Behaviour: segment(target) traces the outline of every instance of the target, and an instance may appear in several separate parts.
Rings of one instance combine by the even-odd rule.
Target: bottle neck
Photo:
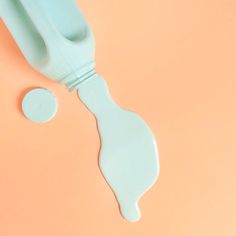
[[[72,72],[68,75],[59,81],[60,83],[65,85],[68,89],[69,91],[73,91],[78,89],[81,83],[82,83],[96,76],[95,64],[94,62],[86,65],[84,67]]]

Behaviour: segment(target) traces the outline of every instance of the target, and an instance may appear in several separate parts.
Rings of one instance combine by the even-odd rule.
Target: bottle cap
[[[57,113],[58,107],[57,99],[53,93],[46,89],[41,88],[37,88],[32,90],[25,95],[22,102],[22,109],[25,116],[30,120],[34,122],[42,123],[50,121],[55,115]]]

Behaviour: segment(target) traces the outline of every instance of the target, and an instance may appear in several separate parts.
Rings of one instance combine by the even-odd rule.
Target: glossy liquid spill
[[[100,168],[106,180],[112,189],[119,203],[121,212],[125,219],[129,221],[136,221],[140,219],[141,215],[138,204],[138,202],[141,197],[154,183],[156,181],[159,174],[159,169],[158,154],[155,139],[150,129],[140,117],[136,114],[122,109],[114,103],[109,93],[107,85],[104,80],[97,76],[81,85],[78,91],[79,97],[96,117],[102,145],[100,152],[100,158],[99,162]]]

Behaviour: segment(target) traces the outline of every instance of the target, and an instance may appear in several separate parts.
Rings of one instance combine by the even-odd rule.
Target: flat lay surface
[[[23,57],[2,21],[0,21],[0,210],[0,235],[9,236],[43,235],[70,236],[74,235],[89,236],[141,236],[145,235],[186,236],[234,236],[236,232],[235,224],[236,210],[236,176],[235,172],[236,160],[236,65],[236,3],[232,0],[177,1],[171,0],[107,1],[77,0],[93,30],[96,40],[96,55],[97,71],[106,79],[113,97],[123,107],[136,112],[142,116],[149,125],[157,139],[160,157],[161,171],[159,180],[149,192],[145,194],[140,203],[143,218],[137,223],[128,223],[120,215],[115,197],[105,181],[98,167],[99,137],[94,117],[79,100],[76,92],[70,93],[61,85],[49,80],[32,69]],[[24,96],[31,90],[40,87],[48,89],[58,98],[58,112],[50,122],[41,124],[31,122],[23,115],[21,103]]]

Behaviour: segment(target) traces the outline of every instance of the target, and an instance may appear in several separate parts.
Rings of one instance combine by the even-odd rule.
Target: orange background
[[[0,21],[0,188],[0,235],[5,236],[124,236],[210,236],[236,236],[236,230],[236,2],[232,0],[141,0],[135,1],[82,0],[78,1],[95,33],[97,45],[96,55],[98,72],[102,74],[109,84],[111,92],[120,105],[136,111],[144,117],[157,137],[160,155],[161,173],[159,181],[144,197],[141,202],[142,218],[139,223],[128,223],[120,216],[115,198],[103,178],[98,168],[99,139],[94,118],[77,98],[75,93],[71,94],[63,87],[45,78],[30,67],[22,56],[4,25]],[[35,87],[45,87],[54,92],[59,100],[59,112],[52,122],[44,124],[36,124],[29,121],[21,114],[21,99],[27,90]]]

